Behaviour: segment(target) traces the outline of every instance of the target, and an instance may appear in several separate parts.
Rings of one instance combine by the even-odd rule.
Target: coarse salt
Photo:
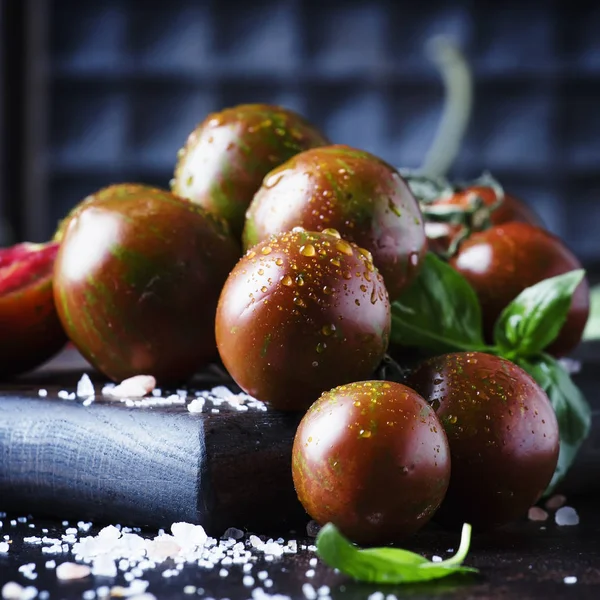
[[[20,600],[24,589],[21,585],[14,581],[10,581],[5,584],[2,588],[2,598],[6,600]]]
[[[575,509],[568,506],[560,507],[555,514],[555,521],[557,525],[562,526],[574,526],[579,524],[579,517]]]
[[[546,511],[541,508],[537,506],[531,506],[528,511],[528,519],[531,521],[542,522],[547,520],[549,515]]]
[[[566,496],[559,494],[554,495],[546,501],[545,506],[546,509],[552,511],[557,510],[566,504]]]
[[[8,542],[0,542],[0,554],[4,554],[8,553],[10,546]]]
[[[84,373],[79,380],[77,384],[76,391],[77,397],[82,398],[86,398],[91,397],[95,395],[95,391],[94,386],[88,374]]]
[[[89,576],[91,572],[91,568],[87,566],[69,562],[66,562],[59,565],[56,569],[56,575],[59,580],[70,580],[81,579]]]
[[[570,585],[577,583],[577,577],[575,576],[565,576],[563,580],[565,584]]]
[[[152,392],[156,385],[156,379],[150,375],[137,375],[124,380],[118,385],[111,388],[103,387],[103,394],[115,397],[126,397],[128,398],[143,397]]]

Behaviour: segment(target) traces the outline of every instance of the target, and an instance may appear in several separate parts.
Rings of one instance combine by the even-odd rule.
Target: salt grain
[[[305,583],[302,587],[302,591],[305,597],[309,600],[314,600],[317,598],[317,594],[314,588],[311,584],[307,583]]]
[[[76,391],[77,397],[82,398],[86,398],[91,397],[95,395],[95,391],[94,386],[89,376],[85,372],[81,377],[77,384]]]
[[[575,576],[565,576],[563,580],[565,584],[570,585],[577,583],[577,577]]]
[[[555,521],[557,525],[562,526],[574,526],[579,524],[579,517],[575,509],[568,506],[559,508],[555,515]]]
[[[306,577],[313,578],[315,574],[315,570],[314,569],[310,569],[305,573]]]
[[[528,511],[528,519],[531,521],[542,522],[547,520],[549,515],[546,511],[541,508],[537,506],[532,506]]]
[[[91,572],[93,575],[103,577],[113,578],[117,576],[117,567],[115,561],[107,555],[99,557],[93,561]]]
[[[188,585],[183,588],[183,592],[186,594],[195,594],[197,590],[196,586],[190,585]]]
[[[0,554],[4,554],[8,553],[10,545],[6,542],[0,542]]]
[[[239,529],[234,527],[229,527],[224,533],[222,537],[226,539],[229,538],[237,540],[241,539],[245,536],[243,531]]]
[[[109,395],[115,397],[126,397],[128,398],[143,397],[152,392],[156,385],[156,381],[154,377],[150,375],[137,375],[126,379],[116,386],[111,388],[104,387],[102,391],[104,395]]]
[[[547,500],[545,504],[545,508],[550,511],[557,510],[566,504],[566,498],[564,495],[556,494]]]
[[[316,566],[318,562],[318,559],[314,557],[309,560],[309,565],[312,566]]]
[[[56,575],[59,580],[71,580],[80,579],[90,576],[91,570],[88,566],[67,562],[66,562],[59,565],[56,569]]]
[[[6,600],[20,600],[24,589],[21,585],[16,582],[12,581],[5,584],[2,588],[2,598]]]
[[[96,592],[93,590],[87,590],[83,592],[82,597],[83,600],[92,600],[96,598]]]
[[[433,563],[438,563],[443,561],[442,557],[437,555],[433,555],[431,560],[432,560]]]
[[[38,392],[38,396],[41,397],[47,397],[48,393],[46,389],[39,389]]]
[[[379,591],[377,591],[368,596],[368,600],[384,600],[384,596],[385,597],[383,593]]]
[[[253,577],[248,575],[245,575],[243,578],[243,585],[247,587],[249,587],[253,586],[255,581]]]

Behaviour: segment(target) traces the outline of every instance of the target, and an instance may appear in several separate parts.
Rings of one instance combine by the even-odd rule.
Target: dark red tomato
[[[491,213],[490,218],[492,225],[499,225],[511,222],[520,222],[542,227],[543,223],[541,219],[527,204],[511,195],[505,194],[502,204]],[[470,208],[475,197],[480,197],[485,206],[491,206],[497,201],[497,195],[493,188],[484,186],[473,186],[460,191],[450,196],[442,197],[434,202],[433,205],[440,206],[453,206],[466,209]],[[429,243],[430,250],[439,254],[445,253],[449,248],[454,237],[460,233],[461,226],[444,223],[425,222],[425,230]]]
[[[54,268],[54,295],[59,316],[70,338],[86,359],[109,378],[118,381],[137,374],[149,374],[166,383],[186,380],[217,355],[214,334],[214,322],[218,298],[225,280],[239,257],[240,249],[222,221],[202,208],[165,191],[139,189],[125,197],[118,194],[113,198],[104,197],[102,202],[87,205],[71,218],[65,232]]]
[[[581,268],[580,262],[564,245],[559,238],[540,228],[522,223],[513,222],[473,234],[462,244],[450,264],[466,278],[474,288],[481,302],[486,336],[491,341],[495,322],[504,308],[524,289],[547,278]],[[585,279],[575,291],[566,322],[556,340],[546,350],[556,356],[565,355],[575,348],[581,339],[589,313],[589,287]]]
[[[396,542],[420,529],[432,517],[444,498],[450,477],[450,460],[448,443],[442,427],[434,412],[418,393],[402,384],[383,381],[364,381],[338,387],[323,394],[302,419],[295,437],[292,455],[292,473],[298,497],[309,515],[320,523],[333,522],[348,537],[362,544],[381,544]]]
[[[507,523],[524,515],[539,498],[549,484],[557,464],[559,445],[558,423],[553,409],[545,393],[524,370],[503,358],[481,353],[455,353],[436,357],[425,362],[410,376],[407,383],[420,393],[434,408],[445,429],[450,446],[452,470],[449,488],[436,519],[453,525],[468,522],[478,528],[487,528]]]
[[[0,379],[15,376],[35,368],[51,358],[65,345],[67,339],[56,312],[53,296],[52,274],[54,262],[59,247],[57,243],[39,244],[23,243],[11,248],[0,249]]]
[[[216,339],[222,361],[233,378],[244,391],[278,409],[289,410],[305,410],[326,390],[340,384],[369,377],[384,356],[388,343],[390,328],[390,305],[383,281],[373,264],[368,252],[340,238],[337,232],[325,233],[307,232],[300,230],[273,236],[249,250],[230,274],[219,300],[216,322]]]
[[[426,241],[420,208],[408,185],[394,168],[370,153],[341,145],[334,145],[310,150],[300,153],[270,173],[265,179],[248,210],[244,234],[244,245],[249,247],[271,235],[300,226],[312,231],[334,228],[345,238],[372,252],[374,262],[384,278],[390,299],[394,300],[413,281],[419,270],[426,251]]]
[[[120,199],[125,200],[142,195],[165,194],[165,190],[138,183],[118,183],[103,188],[89,195],[76,205],[60,223],[54,236],[54,241],[61,241],[71,219],[78,214],[85,208],[93,204],[97,206],[107,202],[113,202]]]
[[[330,143],[318,129],[294,112],[281,107],[262,104],[245,104],[211,114],[191,133],[184,147],[179,153],[172,186],[173,192],[205,207],[228,221],[233,233],[237,236],[241,235],[246,210],[267,173],[301,151]]]

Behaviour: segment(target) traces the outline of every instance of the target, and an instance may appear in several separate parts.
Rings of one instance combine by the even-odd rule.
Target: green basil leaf
[[[595,285],[590,291],[590,312],[583,336],[582,340],[589,341],[600,340],[600,285]]]
[[[433,563],[421,556],[406,550],[394,548],[375,548],[361,550],[349,542],[332,523],[328,523],[320,531],[316,539],[317,553],[326,564],[359,581],[390,584],[423,582],[442,578],[453,574],[478,572],[473,568],[461,566],[468,552],[471,535],[471,527],[467,523],[463,527],[460,546],[455,556],[438,563]]]
[[[558,420],[560,439],[560,449],[557,467],[546,494],[550,494],[564,478],[574,461],[582,444],[588,436],[591,428],[591,412],[590,407],[582,393],[572,380],[569,374],[557,360],[545,353],[532,360],[522,360],[518,363],[530,373],[547,394],[554,409]]]
[[[428,351],[440,353],[459,350],[472,351],[481,349],[484,345],[482,331],[481,309],[477,296],[467,280],[450,266],[430,252],[421,270],[415,281],[398,300],[392,303],[392,342],[404,346],[421,348]]]
[[[522,291],[504,310],[495,325],[494,338],[496,344],[507,356],[531,356],[542,351],[555,340],[565,321],[570,307],[573,294],[586,273],[582,268],[561,275],[546,279]]]

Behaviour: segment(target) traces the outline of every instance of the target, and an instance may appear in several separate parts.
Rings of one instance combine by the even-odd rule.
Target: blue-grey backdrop
[[[117,180],[141,180],[165,186],[170,179],[176,153],[189,132],[210,111],[241,102],[262,101],[279,103],[298,110],[325,129],[333,140],[365,148],[400,166],[418,167],[433,137],[442,107],[442,85],[424,50],[427,39],[438,34],[449,34],[460,44],[473,66],[477,83],[474,116],[453,173],[464,178],[488,169],[511,191],[529,201],[541,213],[550,229],[562,236],[585,261],[600,259],[600,244],[595,233],[600,224],[600,5],[548,1],[463,2],[370,0],[257,0],[81,1],[55,0],[51,10],[51,125],[49,154],[51,183],[52,216],[55,220],[90,191]]]

